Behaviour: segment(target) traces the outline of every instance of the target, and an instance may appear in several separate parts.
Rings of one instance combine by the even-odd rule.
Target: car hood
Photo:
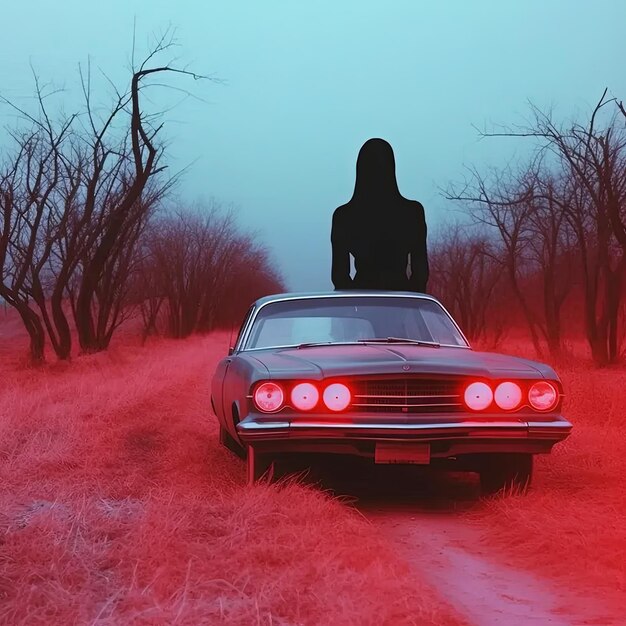
[[[498,378],[508,377],[527,378],[543,377],[557,379],[555,372],[547,365],[524,359],[496,353],[480,352],[462,348],[431,347],[399,344],[385,345],[362,344],[358,345],[336,345],[315,347],[274,349],[266,351],[257,351],[245,355],[263,364],[272,378],[308,377],[312,379],[319,379],[337,376],[385,374],[443,374]]]

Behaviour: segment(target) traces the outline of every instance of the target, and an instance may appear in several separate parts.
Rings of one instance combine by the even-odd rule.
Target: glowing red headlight
[[[293,387],[291,394],[291,401],[294,407],[299,410],[305,411],[313,409],[317,404],[319,400],[319,392],[315,385],[308,383],[300,383]]]
[[[556,388],[550,383],[546,381],[541,381],[533,384],[529,390],[528,397],[531,406],[537,410],[544,411],[552,409],[556,404],[558,400],[558,394]]]
[[[490,405],[493,399],[493,392],[489,385],[483,382],[474,382],[467,386],[464,395],[464,399],[467,406],[471,409],[476,410],[480,410],[484,409]]]
[[[350,403],[351,399],[351,395],[350,391],[346,385],[339,383],[334,383],[327,386],[323,393],[323,400],[328,409],[334,411],[343,411]]]
[[[282,407],[284,400],[284,396],[282,388],[278,384],[271,382],[267,382],[258,386],[254,394],[254,399],[255,403],[260,410],[266,412],[274,412],[278,410]]]
[[[496,403],[502,410],[511,410],[519,406],[522,399],[522,391],[519,385],[513,382],[507,381],[508,382],[503,382],[498,385],[495,390],[494,397]]]

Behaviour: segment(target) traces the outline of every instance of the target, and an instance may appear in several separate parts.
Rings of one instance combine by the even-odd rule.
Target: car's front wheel
[[[530,485],[533,471],[533,454],[503,453],[486,455],[482,458],[479,471],[481,490],[484,495],[494,494],[500,491],[515,491],[521,493],[525,493]]]

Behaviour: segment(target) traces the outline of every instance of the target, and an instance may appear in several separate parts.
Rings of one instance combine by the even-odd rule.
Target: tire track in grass
[[[538,625],[561,626],[625,626],[623,612],[606,597],[579,586],[571,587],[540,575],[529,569],[510,566],[503,551],[487,544],[488,527],[477,527],[467,515],[480,501],[478,483],[467,474],[444,473],[425,467],[394,465],[375,465],[366,459],[344,460],[329,458],[322,463],[314,463],[307,475],[307,480],[317,483],[357,508],[371,523],[378,533],[390,542],[395,553],[406,561],[421,578],[429,582],[440,597],[472,623],[478,626],[534,626]]]
[[[453,518],[451,513],[429,512],[414,506],[389,506],[372,508],[367,505],[361,509],[369,520],[387,537],[392,540],[408,561],[431,581],[443,598],[472,622],[480,626],[525,625],[575,626],[582,625],[619,626],[624,624],[624,619],[614,615],[591,596],[584,597],[567,588],[560,587],[530,572],[518,570],[497,559],[496,555],[487,553],[481,542],[480,532],[468,525],[465,521]]]

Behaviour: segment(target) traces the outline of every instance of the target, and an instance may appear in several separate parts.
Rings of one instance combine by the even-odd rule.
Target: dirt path
[[[617,618],[591,597],[582,597],[567,589],[558,588],[553,584],[530,573],[520,571],[499,562],[481,546],[480,533],[449,513],[421,511],[415,507],[378,504],[358,508],[393,541],[409,562],[419,567],[434,584],[442,597],[473,623],[482,626],[517,626],[532,625],[569,626],[588,624],[607,626],[624,625],[624,618]]]
[[[473,525],[462,513],[478,505],[479,492],[477,482],[463,475],[449,475],[400,466],[374,466],[370,463],[354,461],[341,462],[330,460],[307,477],[353,505],[394,544],[399,554],[433,585],[439,595],[471,623],[477,626],[578,626],[582,625],[609,626],[626,626],[623,612],[597,598],[592,590],[582,593],[528,571],[509,566],[504,557],[485,544],[483,529]]]

